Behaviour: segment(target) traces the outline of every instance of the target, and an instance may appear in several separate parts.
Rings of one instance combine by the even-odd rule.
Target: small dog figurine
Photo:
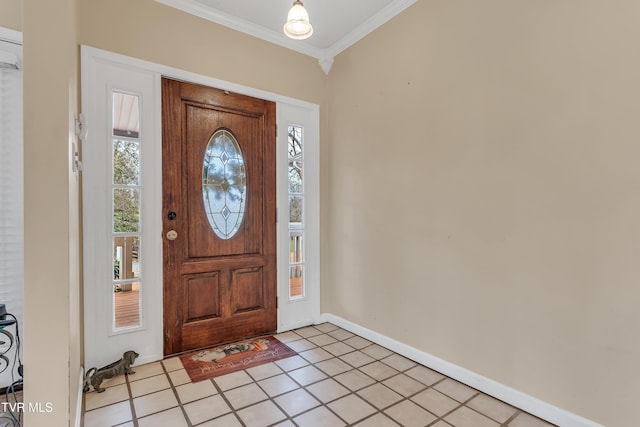
[[[92,368],[88,370],[84,378],[84,383],[83,392],[86,393],[90,390],[90,384],[96,392],[101,393],[105,391],[105,389],[100,387],[103,380],[112,378],[124,374],[128,374],[130,375],[135,373],[131,368],[135,360],[140,355],[134,351],[126,351],[121,359],[100,369]]]

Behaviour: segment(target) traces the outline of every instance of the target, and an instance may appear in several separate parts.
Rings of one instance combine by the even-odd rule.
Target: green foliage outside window
[[[139,232],[140,200],[140,193],[138,189],[140,172],[140,159],[139,142],[122,140],[115,140],[113,151],[113,183],[119,187],[114,189],[113,198],[113,210],[114,232]],[[130,189],[125,187],[130,185]]]

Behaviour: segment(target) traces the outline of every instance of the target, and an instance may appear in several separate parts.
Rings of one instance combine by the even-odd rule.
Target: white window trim
[[[277,152],[277,202],[279,215],[278,228],[278,255],[279,313],[278,322],[280,331],[293,329],[318,322],[320,314],[320,235],[319,224],[320,220],[319,155],[319,130],[316,111],[302,106],[280,103],[277,107],[278,137]],[[289,299],[289,242],[288,167],[288,125],[302,126],[304,130],[303,162],[304,166],[303,215],[303,247],[304,258],[303,277],[304,297],[293,299]]]
[[[145,363],[161,359],[163,355],[162,340],[162,285],[161,216],[153,214],[161,210],[161,186],[158,182],[161,178],[161,168],[156,167],[161,163],[159,85],[161,80],[155,73],[139,68],[127,67],[120,63],[88,55],[82,56],[82,103],[88,129],[87,138],[83,143],[83,204],[84,296],[85,362],[88,368],[105,365],[121,357],[124,352],[133,349],[141,355],[136,363]],[[140,98],[141,146],[141,186],[144,190],[141,196],[141,217],[145,222],[141,226],[141,263],[145,269],[141,287],[141,313],[140,326],[124,329],[113,329],[113,290],[112,173],[112,91],[121,91],[138,94]]]

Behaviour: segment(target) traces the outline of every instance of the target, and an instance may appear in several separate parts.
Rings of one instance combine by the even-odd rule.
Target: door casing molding
[[[311,203],[305,215],[309,215],[308,225],[312,234],[307,239],[318,238],[307,260],[309,272],[307,283],[312,299],[306,300],[307,306],[305,310],[286,312],[296,305],[280,304],[278,311],[278,330],[282,331],[318,322],[320,314],[319,194],[319,105],[258,89],[103,50],[88,46],[81,45],[82,110],[87,117],[89,137],[83,144],[88,147],[92,142],[91,133],[105,131],[96,125],[106,118],[91,117],[94,101],[91,96],[91,87],[96,84],[92,73],[97,67],[108,66],[120,67],[125,72],[129,70],[134,73],[148,73],[153,80],[154,94],[152,107],[154,118],[151,130],[160,153],[162,131],[161,78],[165,77],[208,86],[276,102],[278,113],[294,110],[306,115],[310,128],[306,141],[317,157],[310,158],[315,176],[306,177],[314,189],[318,189],[317,200]],[[157,261],[146,267],[156,270],[152,276],[157,285],[148,291],[151,298],[151,305],[148,309],[144,328],[153,349],[146,352],[138,359],[138,364],[161,360],[163,356],[162,299],[162,223],[161,219],[162,191],[161,177],[162,165],[161,155],[154,155],[150,165],[154,182],[147,190],[152,192],[147,202],[151,206],[157,208],[157,218],[142,224],[146,228],[145,235],[157,249],[150,256],[157,257]],[[83,231],[85,265],[83,280],[85,292],[85,363],[100,365],[101,361],[93,359],[91,349],[106,331],[89,330],[96,313],[89,310],[95,302],[95,293],[87,292],[87,287],[94,286],[99,278],[91,268],[86,268],[87,261],[95,258],[95,236],[100,230],[91,229],[85,224]],[[288,270],[288,235],[286,241],[281,241],[282,233],[278,233],[278,278],[289,277],[280,273],[282,269]],[[279,160],[285,158],[287,147],[278,136],[277,170],[288,167]],[[93,212],[86,209],[98,195],[83,189],[83,210],[85,217]],[[280,303],[288,298],[287,285],[278,282],[278,296]],[[120,356],[123,349],[112,346],[109,351],[114,353],[101,356],[107,361]],[[282,204],[282,198],[278,198],[277,205],[282,217],[286,217],[288,203]],[[85,176],[92,173],[91,160],[83,158]],[[295,319],[295,312],[305,312],[305,318]],[[278,124],[284,118],[277,116]]]

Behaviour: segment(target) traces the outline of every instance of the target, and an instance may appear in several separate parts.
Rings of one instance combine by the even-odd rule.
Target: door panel
[[[186,315],[184,323],[210,318],[220,317],[221,312],[220,305],[220,284],[218,272],[212,272],[211,274],[207,274],[200,276],[186,278],[185,297],[188,309],[185,311]]]
[[[259,310],[264,308],[266,304],[265,299],[263,271],[261,267],[247,269],[240,269],[232,271],[232,301],[234,313],[240,313],[244,311]]]
[[[275,120],[275,103],[187,83],[163,79],[163,213],[164,243],[164,344],[166,355],[274,331],[276,326]],[[235,232],[225,234],[219,224],[240,216],[243,222],[233,224]],[[204,157],[215,151],[223,154],[205,167]],[[210,194],[203,183],[203,177],[213,179],[215,191]],[[215,220],[211,221],[207,212],[210,206],[225,207],[214,212]],[[241,155],[235,152],[225,141],[235,139]],[[233,216],[231,211],[244,205],[244,215]],[[166,236],[169,231],[175,231],[177,235],[173,241]],[[207,206],[203,194],[212,199]],[[216,134],[222,138],[211,141]]]

